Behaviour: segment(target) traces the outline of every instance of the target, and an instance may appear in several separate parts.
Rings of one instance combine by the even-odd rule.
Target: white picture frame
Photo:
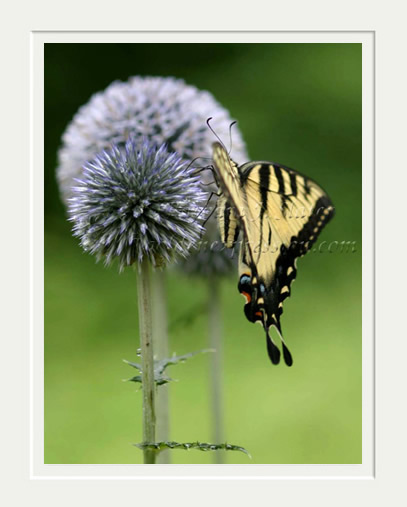
[[[34,120],[33,136],[34,154],[32,180],[34,184],[34,206],[32,212],[36,232],[33,243],[34,255],[38,263],[34,270],[38,277],[34,282],[35,306],[34,315],[42,314],[42,243],[42,212],[43,201],[41,193],[44,183],[40,177],[43,160],[43,100],[44,92],[43,75],[44,45],[48,43],[89,43],[96,44],[103,41],[112,43],[163,42],[220,42],[271,43],[276,42],[295,43],[362,43],[363,131],[363,264],[366,269],[363,279],[363,294],[372,293],[373,279],[373,231],[369,211],[373,206],[373,150],[374,142],[372,124],[373,117],[374,61],[374,37],[372,32],[277,32],[241,32],[237,33],[217,32],[137,32],[110,32],[98,33],[78,31],[63,32],[35,31],[31,35],[32,53],[33,114]],[[143,477],[152,478],[174,479],[190,477],[194,479],[227,478],[299,478],[308,477],[335,478],[350,477],[371,478],[374,473],[374,453],[373,374],[374,352],[373,315],[373,299],[365,298],[363,302],[363,325],[362,348],[363,375],[362,412],[362,463],[345,465],[264,465],[224,465],[220,467],[209,465],[185,465],[152,467],[136,465],[44,465],[44,411],[43,388],[44,369],[43,360],[44,353],[43,342],[44,331],[42,320],[34,320],[32,348],[33,358],[32,384],[34,401],[32,405],[33,442],[31,470],[32,478],[49,477],[73,477],[104,478],[115,477],[139,479]]]
[[[102,506],[132,498],[154,504],[204,504],[214,497],[241,505],[262,500],[294,505],[304,501],[316,506],[352,504],[381,505],[395,497],[401,505],[406,497],[403,486],[406,414],[403,399],[406,376],[402,296],[393,285],[403,271],[402,259],[397,258],[397,251],[404,246],[397,242],[404,234],[395,218],[402,216],[404,186],[400,168],[404,159],[400,151],[404,145],[402,103],[406,74],[402,58],[401,12],[394,12],[390,23],[385,6],[378,10],[368,30],[356,30],[363,25],[368,3],[362,8],[352,6],[352,18],[340,12],[337,19],[327,27],[327,19],[315,19],[312,10],[306,14],[300,9],[288,31],[272,23],[268,30],[199,31],[209,25],[205,16],[184,32],[168,31],[169,18],[165,9],[154,31],[145,31],[145,26],[140,23],[129,31],[128,16],[114,23],[107,8],[95,23],[91,6],[81,6],[81,19],[69,12],[65,18],[38,10],[31,16],[17,11],[22,6],[14,5],[15,19],[4,31],[7,71],[2,87],[2,97],[10,97],[4,108],[8,116],[2,127],[9,143],[5,155],[5,167],[17,170],[7,170],[4,201],[7,210],[15,210],[17,200],[24,233],[14,230],[13,250],[7,249],[4,265],[13,260],[16,266],[4,274],[5,297],[18,303],[4,318],[6,337],[17,335],[19,340],[6,340],[9,348],[2,373],[8,407],[5,412],[3,434],[5,441],[4,494],[20,503],[29,500],[32,505],[47,505],[97,502]],[[42,362],[41,333],[43,325],[41,292],[42,288],[42,208],[43,189],[41,180],[42,150],[41,44],[46,40],[93,42],[155,41],[168,38],[221,41],[269,40],[300,40],[312,36],[338,41],[362,41],[364,78],[363,101],[363,358],[363,464],[348,467],[345,474],[334,465],[286,465],[277,470],[278,465],[261,465],[275,467],[271,475],[268,470],[238,471],[243,465],[230,466],[231,470],[220,469],[210,474],[200,466],[186,467],[178,466],[168,475],[165,465],[147,468],[136,476],[119,465],[54,465],[52,471],[41,463]],[[225,6],[224,21],[231,15],[231,9]],[[263,13],[274,18],[270,5]],[[11,191],[17,183],[21,189],[17,194]],[[154,487],[157,481],[165,481],[162,488]],[[102,31],[105,27],[114,25],[114,31]],[[203,485],[209,493],[202,495],[199,491]],[[217,4],[217,16],[223,9]],[[23,365],[16,373],[16,363]],[[19,388],[15,394],[11,386]]]

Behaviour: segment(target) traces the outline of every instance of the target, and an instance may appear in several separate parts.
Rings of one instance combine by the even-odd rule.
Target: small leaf
[[[251,459],[250,453],[243,447],[226,443],[222,444],[213,444],[197,442],[185,443],[180,443],[172,441],[163,441],[159,442],[145,442],[134,444],[133,445],[142,450],[147,450],[159,452],[165,449],[185,449],[183,450],[195,449],[203,451],[214,451],[218,450],[235,451],[243,452]]]
[[[154,380],[157,385],[163,385],[170,382],[175,380],[163,374],[165,370],[168,366],[172,365],[185,362],[189,358],[201,353],[214,352],[216,351],[213,349],[205,349],[189,353],[179,356],[174,356],[169,358],[165,358],[160,360],[154,360]],[[142,374],[142,364],[136,363],[123,359],[124,362],[134,368],[138,369],[141,374]],[[126,380],[139,383],[142,383],[142,375],[137,375]]]
[[[163,373],[168,366],[184,362],[188,359],[192,357],[201,353],[214,352],[216,351],[213,349],[205,349],[189,353],[179,356],[172,356],[171,358],[167,358],[155,361],[154,370],[158,373]]]
[[[131,362],[125,359],[123,359],[123,363],[124,362],[129,365],[137,369],[141,372],[142,371],[142,367],[141,364],[137,363]]]
[[[155,381],[157,385],[163,385],[168,383],[173,380],[172,378],[164,376],[159,376],[155,378]],[[123,379],[123,381],[129,381],[142,384],[142,376],[140,375],[136,376],[135,376],[128,379]]]

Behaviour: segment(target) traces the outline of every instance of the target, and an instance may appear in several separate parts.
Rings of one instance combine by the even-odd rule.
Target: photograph
[[[124,464],[171,465],[362,465],[362,43],[344,42],[113,43],[45,42],[44,47],[44,459],[46,465]]]

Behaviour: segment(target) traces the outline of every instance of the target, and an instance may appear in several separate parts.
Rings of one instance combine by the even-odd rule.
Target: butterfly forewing
[[[241,174],[237,165],[230,159],[228,154],[224,148],[220,143],[213,143],[213,155],[214,167],[216,174],[216,179],[224,196],[232,209],[233,215],[239,222],[239,224],[243,230],[246,237],[251,223],[253,222],[247,203],[245,194],[242,190],[242,185]],[[222,213],[218,214],[218,223],[224,220]],[[221,195],[220,205],[223,206],[224,202]],[[221,234],[225,239],[225,233],[221,230]],[[251,255],[250,250],[247,255]]]

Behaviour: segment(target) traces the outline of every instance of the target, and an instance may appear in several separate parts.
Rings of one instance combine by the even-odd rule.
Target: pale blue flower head
[[[125,82],[115,81],[103,91],[92,96],[89,102],[80,108],[63,134],[61,148],[58,154],[57,178],[62,197],[65,202],[71,196],[75,178],[81,175],[83,165],[94,158],[97,154],[113,145],[123,146],[128,138],[138,139],[147,138],[155,142],[158,147],[165,143],[169,152],[176,152],[184,160],[189,162],[198,157],[206,157],[196,162],[202,166],[210,163],[214,138],[213,134],[207,126],[206,121],[209,117],[213,118],[211,124],[219,136],[227,142],[229,138],[229,127],[233,120],[228,111],[215,100],[212,94],[187,84],[183,80],[170,77],[145,77],[135,76]],[[247,154],[240,131],[235,126],[233,134],[233,149],[231,155],[239,163],[247,162]]]
[[[199,178],[195,170],[175,153],[169,153],[165,145],[158,147],[150,139],[139,140],[129,139],[123,148],[114,147],[96,156],[94,160],[85,164],[81,178],[76,180],[76,184],[73,188],[73,197],[69,198],[68,212],[73,225],[74,236],[80,237],[82,248],[109,264],[117,257],[121,268],[140,261],[146,256],[154,265],[169,261],[174,256],[186,256],[191,246],[196,244],[203,232],[201,222],[205,215],[205,192],[202,191]]]
[[[138,202],[145,212],[138,217],[133,216],[134,224],[127,213],[124,220],[117,204],[124,195],[129,196],[141,182],[136,178],[135,167],[142,174],[159,173],[158,160],[152,163],[154,150],[159,150],[165,168],[161,186],[154,187],[160,197],[156,204],[162,204],[165,191],[167,209],[180,210],[184,201],[193,197],[186,187],[193,181],[192,173],[185,167],[198,157],[194,167],[211,164],[214,136],[205,121],[212,116],[211,126],[220,138],[228,142],[230,126],[233,120],[228,111],[215,100],[211,93],[186,84],[183,80],[170,77],[143,77],[135,76],[125,82],[115,81],[107,89],[92,96],[89,102],[79,109],[63,135],[58,157],[57,178],[63,202],[70,207],[70,215],[75,224],[75,235],[80,236],[83,248],[110,262],[115,256],[119,257],[121,268],[147,255],[153,260],[161,256],[168,261],[171,248],[185,257],[187,249],[182,241],[181,224],[174,220],[175,213],[158,224],[160,214],[158,208],[151,208],[153,201],[147,194],[148,185],[138,187],[148,205],[140,198]],[[207,225],[202,247],[195,250],[183,266],[191,272],[206,273],[227,272],[231,264],[230,253],[222,249],[211,249],[207,246],[220,239],[212,217]],[[248,160],[244,143],[238,127],[234,127],[232,157],[238,164]],[[196,233],[200,226],[198,220],[185,226],[185,239],[191,239],[190,244],[196,247]],[[198,188],[195,178],[190,191],[196,196],[195,206],[199,206],[203,191],[209,197],[210,185]],[[208,170],[200,173],[201,183],[207,184],[213,179]],[[147,248],[147,236],[157,242],[154,247]],[[110,182],[119,193],[108,196]],[[139,243],[134,243],[136,228],[141,234]],[[186,215],[197,218],[195,211],[184,211]],[[134,172],[126,178],[124,172],[128,169]],[[141,162],[151,164],[142,171]],[[186,191],[187,196],[183,201],[181,188]],[[123,149],[131,138],[131,148]],[[85,214],[89,212],[92,216],[93,223]],[[182,186],[181,175],[187,176]],[[216,201],[212,199],[209,212]],[[176,180],[178,186],[170,188]],[[159,235],[165,231],[165,239]],[[121,164],[114,169],[113,163]],[[169,177],[174,170],[174,179]],[[126,233],[125,224],[130,227]],[[128,207],[134,206],[129,200]]]

